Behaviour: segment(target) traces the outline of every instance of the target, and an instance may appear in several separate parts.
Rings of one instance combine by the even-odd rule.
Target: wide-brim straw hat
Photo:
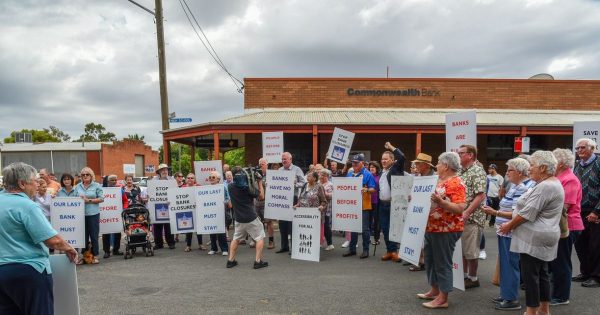
[[[431,167],[435,167],[432,163],[432,158],[430,155],[423,153],[419,153],[416,158],[416,159],[411,162],[414,163],[418,162],[422,163],[425,163],[431,166]]]

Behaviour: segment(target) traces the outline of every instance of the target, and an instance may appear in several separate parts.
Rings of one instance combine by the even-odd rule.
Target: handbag
[[[561,232],[560,238],[565,238],[569,236],[569,231],[568,227],[567,214],[568,209],[564,207],[563,207],[559,224],[560,228],[560,234]]]

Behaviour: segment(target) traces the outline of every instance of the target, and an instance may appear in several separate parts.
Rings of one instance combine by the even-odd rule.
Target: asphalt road
[[[130,261],[118,256],[102,260],[98,266],[78,266],[78,278],[81,310],[82,314],[323,314],[501,314],[509,313],[522,314],[524,310],[508,312],[494,310],[490,299],[499,294],[499,289],[490,282],[497,255],[497,244],[493,229],[486,229],[488,260],[480,260],[479,271],[481,287],[464,292],[456,290],[450,294],[450,308],[446,310],[426,310],[414,294],[428,291],[425,272],[409,272],[407,266],[398,263],[382,262],[379,258],[384,251],[384,246],[378,246],[376,256],[360,260],[358,256],[343,258],[344,249],[340,248],[343,238],[335,234],[334,239],[335,251],[321,251],[321,263],[292,260],[287,254],[275,254],[274,250],[265,250],[265,260],[269,262],[269,267],[258,270],[252,269],[254,249],[240,245],[237,268],[225,269],[226,257],[219,255],[209,256],[206,251],[194,250],[188,253],[184,252],[185,242],[179,242],[175,250],[159,249],[154,257],[146,257],[140,254]],[[570,305],[552,307],[551,314],[600,314],[600,289],[587,289],[573,282]],[[578,259],[573,256],[574,270],[578,271]],[[521,302],[524,306],[524,292],[521,290]]]

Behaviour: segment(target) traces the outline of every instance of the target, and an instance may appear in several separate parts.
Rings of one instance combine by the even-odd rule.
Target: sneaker
[[[474,287],[479,287],[480,285],[479,281],[477,280],[474,281],[469,278],[468,278],[464,280],[465,284],[465,289],[476,288]]]
[[[495,306],[495,309],[498,310],[518,310],[522,308],[518,300],[508,301],[510,300],[505,300]]]
[[[237,264],[238,264],[236,260],[230,261],[228,259],[226,266],[227,268],[231,268],[237,266]]]
[[[491,300],[492,302],[498,304],[502,303],[504,300],[501,296],[497,296],[499,297],[493,298]]]
[[[479,255],[479,259],[481,260],[485,260],[487,258],[487,254],[485,250],[481,250]]]
[[[253,269],[254,267],[254,269],[258,269],[263,268],[268,266],[268,262],[266,262],[261,260],[257,262],[256,260],[254,263]]]
[[[589,276],[581,274],[578,275],[573,277],[572,276],[572,281],[577,282],[583,282],[589,279]]]
[[[553,299],[552,299],[550,303],[551,306],[567,305],[571,302],[569,300]]]
[[[227,251],[223,251],[225,252],[222,252],[222,256],[228,256],[228,252]]]
[[[351,243],[349,241],[345,241],[341,246],[342,248],[346,248],[349,247],[349,243]]]
[[[216,252],[217,251],[211,250],[208,252],[208,255],[214,255]]]
[[[345,257],[354,256],[356,255],[356,252],[349,251],[345,253],[341,256]]]
[[[359,255],[360,259],[364,259],[369,257],[369,252],[367,251],[363,251],[361,255],[360,256]]]
[[[328,245],[325,249],[326,251],[330,251],[334,249],[335,248],[334,245]]]

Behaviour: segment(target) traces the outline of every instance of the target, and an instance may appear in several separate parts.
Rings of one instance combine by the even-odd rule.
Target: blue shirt
[[[374,178],[372,174],[368,171],[366,167],[364,167],[356,174],[348,172],[347,177],[362,177],[362,186],[365,187],[370,188],[374,188],[376,187],[376,183]]]
[[[86,196],[86,198],[91,199],[104,198],[104,193],[101,185],[96,182],[91,182],[87,189],[84,187],[82,182],[75,186],[75,190],[76,190],[79,196]],[[85,216],[90,216],[95,215],[100,213],[99,204],[97,203],[85,203]]]
[[[25,193],[8,193],[4,192],[0,194],[0,265],[19,263],[29,265],[42,274],[45,269],[49,275],[51,272],[48,249],[43,242],[53,237],[58,234],[52,227],[37,204],[32,201]]]
[[[64,187],[62,187],[57,193],[56,197],[77,197],[79,196],[78,192],[75,188],[75,187],[69,192],[68,193]]]

